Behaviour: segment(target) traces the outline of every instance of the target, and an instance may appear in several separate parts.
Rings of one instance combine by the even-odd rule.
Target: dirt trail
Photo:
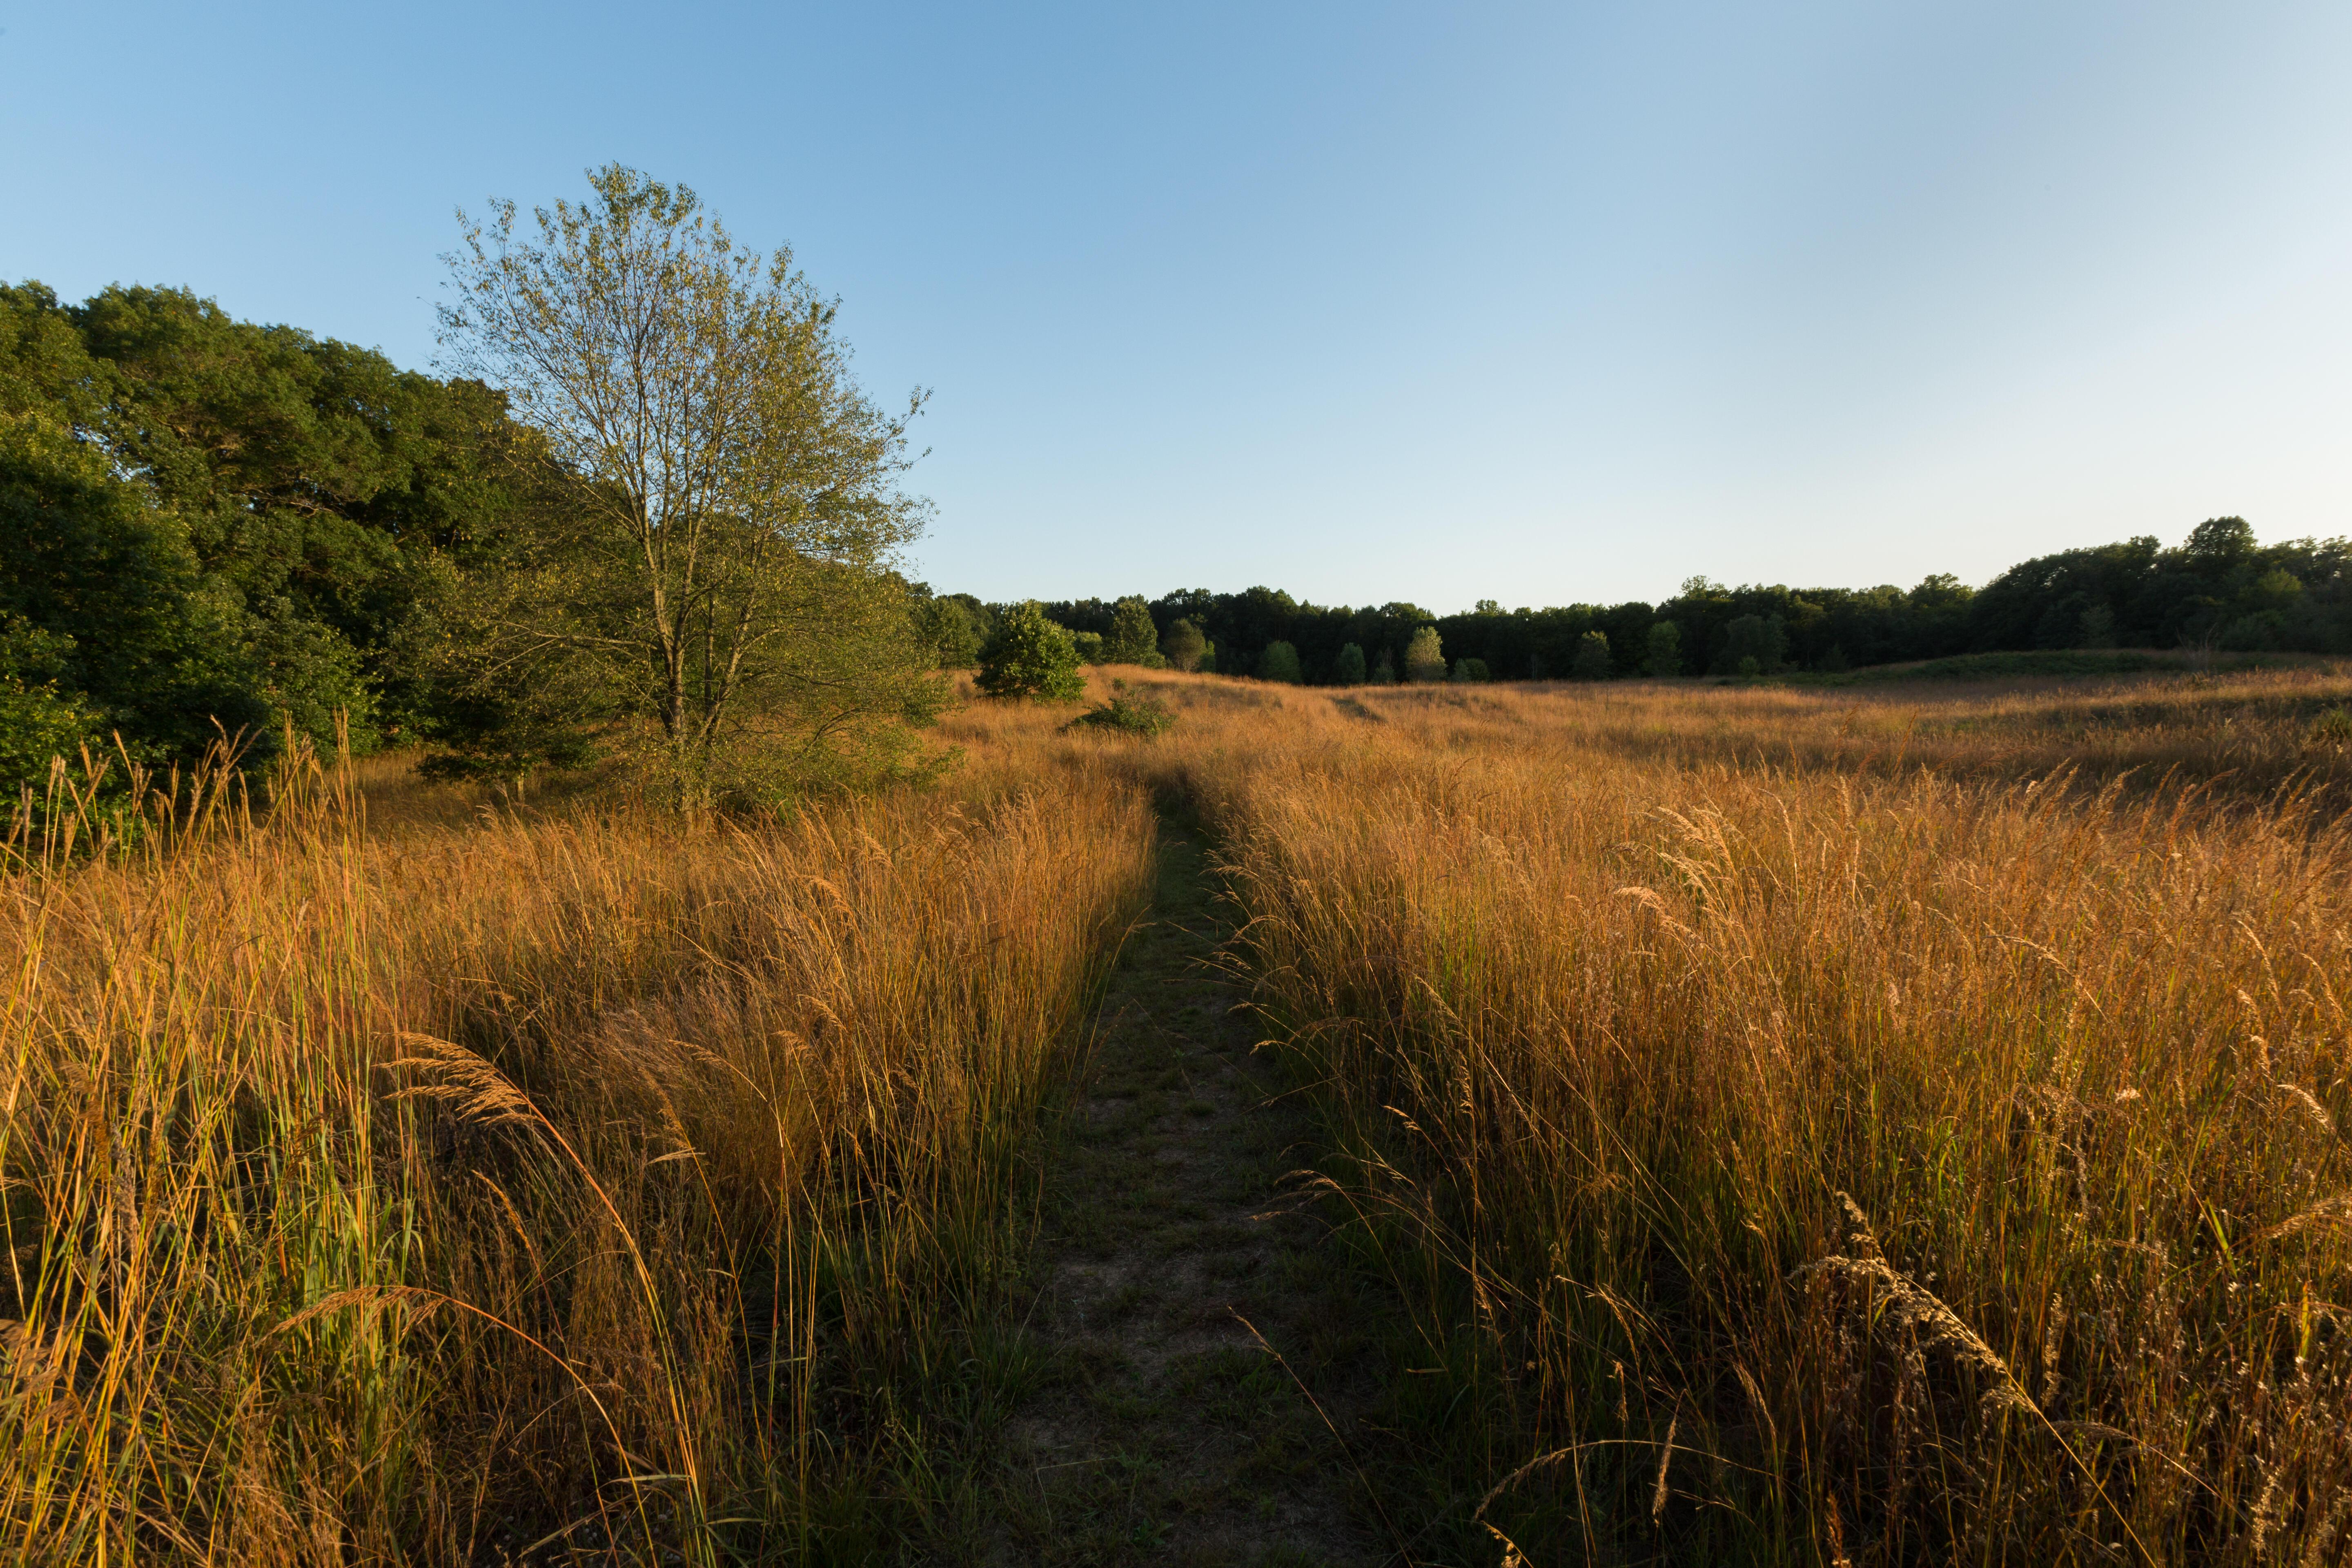
[[[1045,1215],[1043,1290],[1031,1329],[1047,1345],[1053,1372],[1009,1425],[1010,1506],[990,1559],[999,1563],[1376,1564],[1391,1559],[1390,1541],[1350,1453],[1362,1446],[1358,1414],[1374,1392],[1370,1328],[1375,1307],[1310,1216],[1282,1213],[1286,1176],[1303,1162],[1307,1110],[1279,1094],[1233,984],[1211,964],[1221,932],[1200,846],[1173,825],[1163,825],[1158,907],[1129,943],[1110,987],[1093,1066],[1063,1128]]]

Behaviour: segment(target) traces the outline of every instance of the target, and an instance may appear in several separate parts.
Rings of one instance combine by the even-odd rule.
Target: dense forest
[[[674,731],[693,717],[698,634],[736,608],[719,588],[702,597],[705,627],[630,626],[609,550],[564,519],[595,511],[609,492],[486,380],[403,372],[380,353],[285,327],[244,323],[186,290],[117,286],[77,306],[31,281],[0,289],[0,787],[13,794],[46,774],[50,758],[94,744],[154,768],[186,763],[218,735],[241,733],[261,753],[287,731],[365,752],[386,744],[425,744],[446,772],[581,761],[631,711],[658,712]],[[1412,604],[1320,606],[1266,587],[1043,605],[1087,662],[1144,662],[1314,684],[1420,679],[1544,679],[1828,671],[1978,651],[2123,647],[2352,653],[2352,545],[2342,539],[2262,544],[2242,519],[2202,522],[2173,549],[2150,537],[2034,558],[1977,590],[1940,574],[1910,588],[1730,587],[1694,576],[1667,602],[1436,614]],[[837,667],[797,671],[797,688],[835,703],[803,726],[833,736],[848,712],[919,719],[937,706],[920,669],[973,666],[1013,607],[908,583],[893,567],[914,503],[878,485],[903,430],[861,405],[860,425],[834,443],[865,467],[802,509],[829,540],[862,518],[865,553],[793,588],[825,628]],[[605,635],[672,652],[668,688],[639,701],[627,670],[584,681],[582,653]],[[817,647],[779,621],[771,646]]]

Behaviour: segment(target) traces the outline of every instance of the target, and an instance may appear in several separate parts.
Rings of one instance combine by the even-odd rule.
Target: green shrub
[[[1397,679],[1395,666],[1389,649],[1382,647],[1369,676],[1373,684],[1395,684]]]
[[[1610,642],[1605,632],[1595,629],[1585,632],[1580,639],[1571,667],[1572,677],[1581,680],[1607,679],[1613,673],[1614,668]]]
[[[1102,634],[1087,631],[1078,631],[1071,634],[1074,646],[1081,664],[1097,665],[1114,661],[1106,655],[1107,641]]]
[[[992,697],[1062,702],[1076,701],[1084,697],[1084,680],[1078,673],[1078,654],[1071,632],[1045,617],[1039,604],[1032,599],[1011,608],[1003,616],[993,636],[982,652],[976,684],[982,691]]]
[[[1337,684],[1344,686],[1362,685],[1367,678],[1365,657],[1360,645],[1351,642],[1343,646],[1334,665],[1334,679]]]
[[[1452,679],[1458,683],[1475,683],[1487,681],[1490,678],[1488,668],[1484,660],[1465,657],[1455,660]]]
[[[1144,737],[1156,737],[1175,726],[1176,715],[1159,699],[1147,695],[1129,695],[1125,681],[1114,681],[1114,694],[1108,704],[1095,706],[1074,720],[1066,728],[1083,726]]]

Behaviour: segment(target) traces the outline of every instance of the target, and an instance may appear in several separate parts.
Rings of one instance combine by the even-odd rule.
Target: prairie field
[[[1057,1155],[1055,1108],[1084,1073],[1101,986],[1152,900],[1162,820],[1202,837],[1229,929],[1217,960],[1317,1130],[1284,1196],[1321,1219],[1330,1266],[1378,1286],[1403,1327],[1373,1363],[1382,1394],[1335,1432],[1387,1562],[2327,1563],[2352,1552],[2352,671],[2311,668],[1989,688],[1622,682],[1320,689],[1112,669],[1177,718],[1154,739],[1066,727],[1071,709],[971,701],[940,728],[956,758],[932,784],[761,817],[683,817],[591,789],[527,797],[414,781],[402,761],[289,760],[248,794],[217,773],[100,853],[20,829],[5,881],[5,1331],[0,1528],[14,1563],[950,1562],[929,1520],[991,1461],[978,1415],[1021,1401],[1039,1191]]]

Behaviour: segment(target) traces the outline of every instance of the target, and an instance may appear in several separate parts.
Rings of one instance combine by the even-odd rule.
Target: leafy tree
[[[965,602],[965,595],[932,596],[925,589],[918,595],[913,614],[919,638],[929,648],[941,669],[970,668],[975,665],[984,637],[980,617]]]
[[[1110,631],[1103,636],[1101,662],[1160,668],[1166,662],[1160,652],[1158,634],[1148,605],[1141,597],[1131,595],[1117,601]]]
[[[1166,662],[1179,670],[1190,672],[1202,668],[1209,646],[1199,627],[1190,619],[1179,618],[1171,624],[1161,647]]]
[[[994,635],[981,655],[976,685],[983,692],[993,697],[1061,702],[1076,701],[1084,696],[1085,686],[1072,634],[1046,617],[1036,600],[1010,607],[1000,616]]]
[[[1416,682],[1442,681],[1446,676],[1446,665],[1438,631],[1434,626],[1423,626],[1414,631],[1407,647],[1403,662],[1407,679]]]
[[[1396,683],[1397,679],[1394,663],[1389,649],[1384,647],[1380,650],[1370,676],[1371,683],[1384,685]]]
[[[1102,634],[1089,631],[1073,631],[1071,636],[1080,664],[1091,666],[1112,662],[1106,657],[1105,639]]]
[[[2110,648],[2116,646],[2114,613],[2105,603],[2094,603],[2083,611],[2078,621],[2077,647],[2093,649]]]
[[[1643,668],[1644,673],[1654,678],[1670,678],[1679,675],[1681,668],[1680,645],[1681,634],[1679,626],[1670,619],[1653,622],[1647,633]]]
[[[1584,633],[1579,642],[1571,668],[1572,677],[1583,680],[1605,679],[1614,672],[1610,640],[1604,632],[1595,629]]]
[[[1457,683],[1480,683],[1491,679],[1488,668],[1483,659],[1465,657],[1455,661],[1452,679]]]
[[[612,721],[639,739],[682,805],[722,789],[766,791],[844,767],[887,766],[904,747],[904,722],[926,720],[940,700],[891,566],[920,530],[926,504],[899,490],[919,393],[899,415],[884,414],[858,388],[834,328],[836,308],[793,269],[791,252],[740,249],[694,195],[614,163],[590,174],[591,199],[537,209],[525,230],[511,202],[494,203],[488,223],[467,222],[452,267],[457,302],[442,309],[442,340],[463,367],[502,388],[544,445],[537,472],[561,502],[538,514],[521,558],[469,596],[459,658],[477,685],[551,696],[553,710],[579,722]]]
[[[1334,673],[1337,683],[1343,686],[1356,686],[1365,683],[1367,675],[1365,659],[1361,646],[1350,641],[1342,647],[1334,668]]]
[[[233,608],[207,591],[176,517],[157,508],[142,486],[116,476],[104,451],[36,414],[0,415],[0,680],[14,689],[8,706],[24,729],[9,744],[16,765],[45,775],[48,760],[40,748],[120,733],[134,760],[160,764],[197,753],[220,730],[260,731],[271,720],[264,676],[242,648]],[[30,779],[20,773],[0,779],[9,794]]]
[[[1260,679],[1268,681],[1294,684],[1301,683],[1303,677],[1297,648],[1287,641],[1278,640],[1265,647],[1261,656],[1257,672]]]

